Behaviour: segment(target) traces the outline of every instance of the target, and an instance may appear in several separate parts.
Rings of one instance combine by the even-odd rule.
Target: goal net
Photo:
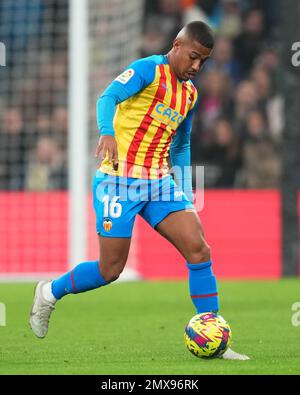
[[[69,157],[69,147],[72,136],[68,125],[70,120],[69,103],[69,68],[70,50],[69,46],[70,6],[79,0],[1,0],[0,5],[0,44],[1,48],[0,75],[0,273],[0,279],[46,277],[62,273],[70,268],[70,251],[69,234],[72,229],[72,219],[69,215],[69,184],[70,174],[73,170]],[[87,199],[90,203],[87,208],[88,224],[87,229],[76,229],[79,238],[86,234],[87,258],[98,259],[98,242],[95,234],[94,219],[89,186],[97,164],[93,156],[98,136],[95,114],[96,99],[108,83],[131,61],[139,56],[144,1],[139,0],[87,0],[88,27],[87,44],[89,48],[88,85],[88,153],[83,153],[78,145],[78,158],[87,154],[88,176],[86,183]],[[128,266],[134,260],[134,253]]]

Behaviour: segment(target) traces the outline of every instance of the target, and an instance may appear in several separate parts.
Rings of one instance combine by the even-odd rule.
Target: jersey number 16
[[[102,201],[104,205],[104,213],[103,211],[104,217],[106,217],[117,218],[121,216],[122,212],[122,207],[121,203],[118,203],[117,200],[121,197],[119,196],[114,196],[111,201],[109,195],[105,195],[102,200]]]

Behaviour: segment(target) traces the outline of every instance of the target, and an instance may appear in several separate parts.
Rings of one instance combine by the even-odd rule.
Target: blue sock
[[[56,299],[60,299],[64,296],[70,293],[79,293],[94,289],[108,284],[101,274],[99,268],[99,261],[91,261],[89,262],[85,262],[78,265],[72,270],[52,282],[52,293]]]
[[[189,285],[191,297],[194,304],[196,308],[197,314],[208,312],[216,312],[219,310],[218,295],[216,279],[212,271],[212,260],[203,263],[195,264],[191,264],[187,262],[187,266],[189,270]]]

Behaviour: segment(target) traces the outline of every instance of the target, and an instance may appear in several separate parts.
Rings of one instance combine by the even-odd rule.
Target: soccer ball
[[[200,358],[211,358],[220,356],[226,351],[230,344],[232,333],[229,325],[220,315],[210,312],[198,314],[191,318],[185,329],[184,335],[184,339],[186,346],[191,353]]]

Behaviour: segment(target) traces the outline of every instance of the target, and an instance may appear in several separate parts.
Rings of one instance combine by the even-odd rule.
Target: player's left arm
[[[96,150],[95,156],[103,160],[108,151],[108,158],[110,163],[114,163],[115,170],[117,170],[118,162],[118,156],[117,143],[115,139],[115,134],[113,124],[115,114],[116,106],[130,97],[133,96],[150,84],[153,80],[155,75],[155,63],[149,58],[144,58],[134,62],[121,74],[112,82],[98,99],[96,108],[97,122],[100,136]]]
[[[144,89],[154,80],[155,74],[155,63],[148,58],[142,58],[134,62],[110,84],[99,98],[97,102],[96,110],[98,129],[102,136],[111,135],[109,136],[114,136],[114,132],[113,123],[116,107],[120,103],[135,95],[139,92]]]
[[[187,116],[180,126],[177,129],[170,148],[170,156],[175,180],[177,184],[184,192],[187,196],[190,201],[193,202],[194,198],[192,187],[191,161],[190,142],[190,138],[192,127],[192,120],[195,107],[196,108],[196,104],[191,111],[190,110]]]

